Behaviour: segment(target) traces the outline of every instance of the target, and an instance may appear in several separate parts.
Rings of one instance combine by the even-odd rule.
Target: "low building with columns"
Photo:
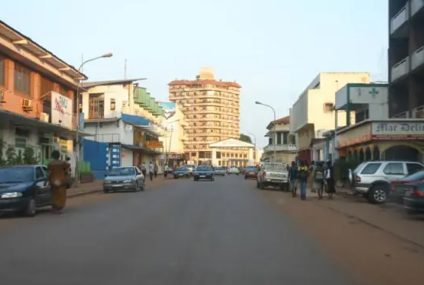
[[[205,163],[210,164],[214,166],[224,166],[228,167],[232,166],[239,167],[244,167],[255,164],[254,153],[255,148],[254,144],[249,143],[236,139],[226,139],[228,140],[219,141],[208,145],[211,150],[212,156],[208,159],[204,161],[198,161],[198,164]]]

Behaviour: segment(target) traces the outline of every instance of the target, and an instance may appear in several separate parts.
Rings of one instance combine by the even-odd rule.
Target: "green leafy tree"
[[[9,146],[6,150],[6,164],[9,165],[15,165],[17,160],[17,155],[14,147],[13,146]]]
[[[6,142],[4,140],[0,139],[0,166],[2,166],[6,165],[7,161],[4,158],[4,150],[6,147]]]
[[[240,134],[240,140],[248,143],[252,143],[250,136],[244,134]]]
[[[36,164],[38,163],[35,152],[34,151],[32,147],[26,147],[23,154],[23,160],[24,164]]]

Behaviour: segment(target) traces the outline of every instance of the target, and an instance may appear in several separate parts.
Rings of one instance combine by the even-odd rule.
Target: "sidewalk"
[[[73,186],[67,190],[67,197],[70,198],[94,193],[103,191],[103,180],[95,180],[95,181],[88,183],[82,183],[78,185],[78,187]]]
[[[391,203],[381,204],[379,205],[370,203],[360,195],[354,196],[350,190],[345,188],[337,188],[336,198],[333,200],[322,199],[324,200],[313,199],[318,195],[309,192],[308,194],[317,205],[327,208],[335,212],[346,216],[350,218],[354,218],[373,227],[397,237],[402,240],[407,241],[424,248],[424,230],[422,230],[424,223],[424,219],[422,215],[408,215],[402,206]]]

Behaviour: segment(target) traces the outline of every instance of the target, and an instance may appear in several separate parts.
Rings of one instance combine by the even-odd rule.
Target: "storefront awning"
[[[17,127],[28,128],[35,128],[43,132],[56,133],[60,137],[68,139],[74,139],[76,135],[76,130],[69,129],[65,127],[58,125],[53,124],[35,119],[29,118],[22,115],[5,110],[0,110],[0,126],[8,122],[12,125]],[[89,134],[79,132],[79,136],[86,136]]]
[[[126,149],[134,151],[138,151],[149,154],[158,155],[162,154],[161,152],[154,150],[139,146],[135,145],[122,144],[122,147]]]

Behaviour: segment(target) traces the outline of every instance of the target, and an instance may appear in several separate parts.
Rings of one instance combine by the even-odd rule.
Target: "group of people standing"
[[[293,161],[289,167],[288,165],[289,178],[290,190],[293,197],[297,197],[297,188],[300,187],[300,196],[301,200],[306,200],[306,194],[308,178],[311,174],[312,178],[312,186],[311,188],[312,192],[317,192],[319,199],[323,199],[324,189],[327,194],[329,199],[333,199],[333,194],[335,193],[334,172],[333,167],[331,161],[323,162],[316,162],[312,161],[311,165],[308,165],[306,161],[301,161],[297,163]]]
[[[153,161],[149,161],[151,162],[147,165],[147,164],[148,163],[144,162],[140,165],[140,169],[142,172],[144,177],[146,177],[147,173],[149,174],[150,181],[152,181],[154,176],[156,179],[158,172],[158,167],[157,163],[153,163]]]

